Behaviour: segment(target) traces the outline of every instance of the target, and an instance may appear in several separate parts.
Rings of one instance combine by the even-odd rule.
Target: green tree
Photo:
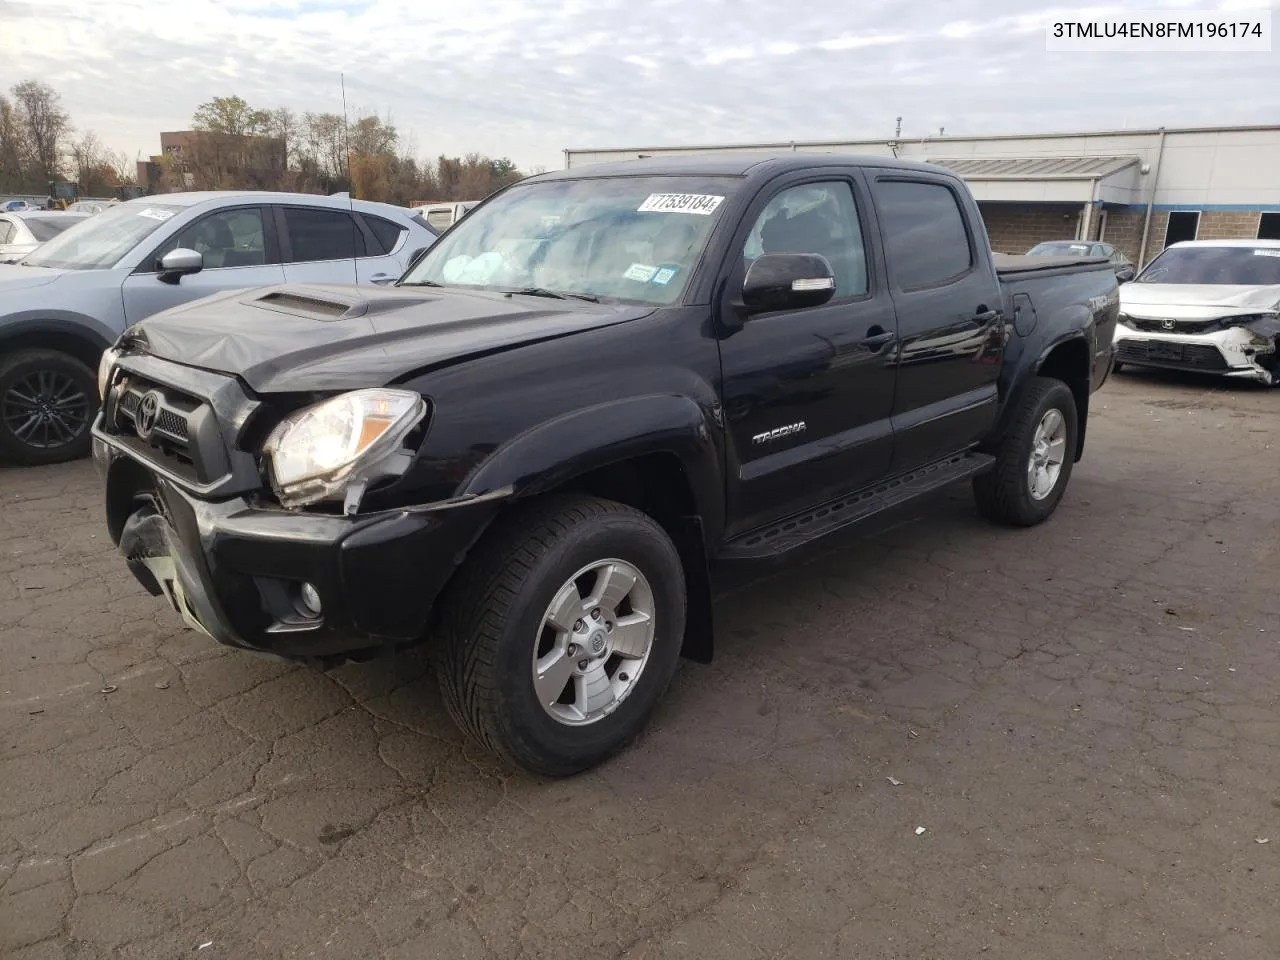
[[[269,111],[252,108],[245,100],[235,94],[227,97],[216,97],[198,107],[192,117],[193,129],[200,132],[226,134],[235,136],[262,135],[268,132],[272,119]]]

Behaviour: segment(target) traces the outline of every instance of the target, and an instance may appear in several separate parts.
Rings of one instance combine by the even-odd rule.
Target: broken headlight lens
[[[372,480],[401,474],[408,465],[408,455],[401,445],[405,437],[426,416],[427,404],[417,393],[393,389],[363,389],[346,393],[306,408],[285,418],[268,436],[262,449],[269,461],[271,482],[281,503],[288,508],[330,499],[345,499],[347,512],[354,512],[366,485]]]

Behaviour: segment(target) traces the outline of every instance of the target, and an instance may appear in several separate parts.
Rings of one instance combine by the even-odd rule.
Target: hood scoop
[[[243,301],[246,305],[291,316],[322,321],[339,321],[373,316],[428,302],[432,298],[419,295],[386,296],[385,292],[374,300],[357,295],[346,297],[336,293],[332,288],[321,289],[299,288],[278,288]]]

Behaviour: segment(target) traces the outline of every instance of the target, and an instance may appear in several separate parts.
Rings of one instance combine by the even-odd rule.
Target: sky
[[[58,89],[78,131],[93,130],[108,146],[134,157],[159,152],[159,131],[188,128],[196,106],[214,96],[238,94],[255,106],[341,113],[340,74],[345,74],[347,106],[387,113],[418,155],[481,153],[512,158],[522,169],[563,167],[563,149],[890,137],[900,115],[904,137],[983,134],[1280,122],[1280,52],[1245,54],[1168,53],[1118,54],[1046,53],[1045,24],[1054,17],[1077,19],[1152,9],[1239,10],[1268,6],[1264,0],[1148,0],[1073,7],[1029,0],[635,0],[73,0],[0,0],[0,90],[32,77]]]

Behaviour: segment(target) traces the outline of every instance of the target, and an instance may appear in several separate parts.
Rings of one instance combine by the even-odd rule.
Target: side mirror
[[[834,296],[836,284],[832,267],[825,257],[817,254],[764,254],[753,262],[747,272],[742,289],[743,304],[749,313],[757,313],[808,308],[825,304]]]
[[[176,284],[182,276],[198,273],[203,269],[203,257],[200,252],[186,248],[176,248],[163,256],[156,265],[160,281]]]
[[[1131,266],[1125,266],[1116,272],[1116,276],[1119,283],[1125,283],[1133,280],[1136,275],[1135,269]]]

